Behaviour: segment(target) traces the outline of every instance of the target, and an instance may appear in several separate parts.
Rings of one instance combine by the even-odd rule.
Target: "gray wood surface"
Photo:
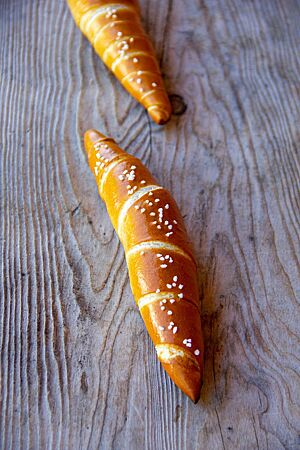
[[[178,113],[164,129],[151,123],[145,111],[123,90],[76,28],[64,0],[0,0],[1,193],[0,334],[1,360],[0,449],[104,449],[133,450],[300,449],[299,243],[300,177],[300,82],[300,1],[292,0],[141,0],[144,23],[154,42],[168,88]],[[202,306],[206,348],[205,378],[201,401],[194,406],[170,381],[159,365],[130,291],[124,255],[99,196],[82,147],[83,131],[93,126],[112,136],[125,148],[142,159],[164,185],[172,191],[182,210],[195,247],[199,266],[199,283],[204,296]]]

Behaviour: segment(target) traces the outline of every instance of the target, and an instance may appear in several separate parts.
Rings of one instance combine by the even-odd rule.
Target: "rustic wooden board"
[[[300,449],[299,307],[300,163],[299,159],[300,59],[300,2],[296,0],[141,0],[145,26],[152,36],[169,89],[179,114],[164,129],[152,124],[144,110],[126,93],[93,52],[91,47],[76,28],[63,0],[1,0],[0,11],[1,234],[0,325],[1,364],[0,449],[116,449],[120,450],[293,449]],[[125,148],[140,157],[174,195],[183,211],[197,253],[200,286],[204,295],[202,308],[206,345],[206,364],[202,399],[196,406],[183,396],[162,371],[131,295],[123,251],[109,221],[81,147],[83,130],[93,126],[112,136]]]

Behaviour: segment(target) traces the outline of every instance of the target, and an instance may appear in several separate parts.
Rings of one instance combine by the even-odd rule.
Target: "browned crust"
[[[171,115],[171,106],[160,71],[153,47],[141,24],[140,15],[137,1],[121,0],[116,1],[100,0],[68,0],[68,4],[77,25],[89,40],[105,63],[113,72],[130,94],[148,110],[149,114],[156,123],[162,124],[168,121]]]
[[[119,234],[125,250],[132,290],[149,334],[157,349],[159,358],[167,372],[176,384],[194,401],[198,400],[201,390],[204,351],[202,338],[196,266],[191,245],[189,241],[182,217],[175,202],[170,193],[161,187],[138,159],[128,155],[113,142],[92,129],[85,136],[85,143],[91,168],[95,173],[95,168],[99,168],[95,174],[100,193],[105,202],[113,224]],[[137,184],[137,190],[130,195],[127,188],[128,182],[127,176],[133,178],[132,182]],[[94,166],[99,160],[104,161],[101,166]],[[163,222],[159,221],[160,214],[163,214]],[[161,224],[161,228],[157,229],[157,224]],[[141,192],[147,193],[139,197]],[[171,230],[167,227],[172,224]]]
[[[158,288],[160,292],[172,292],[176,304],[183,298],[195,305],[199,308],[199,302],[197,286],[197,276],[195,262],[189,257],[188,253],[182,254],[170,249],[145,247],[137,252],[127,254],[127,263],[129,271],[131,287],[135,298],[139,300],[146,295],[151,293],[155,293]],[[177,279],[176,284],[173,278]],[[167,287],[167,284],[172,287]]]

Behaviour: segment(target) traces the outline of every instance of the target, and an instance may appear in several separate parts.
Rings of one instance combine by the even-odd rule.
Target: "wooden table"
[[[299,306],[300,165],[299,156],[300,127],[299,48],[300,1],[296,0],[141,0],[145,26],[152,37],[176,114],[165,128],[151,123],[144,109],[131,98],[101,62],[75,26],[64,0],[2,0],[0,5],[1,129],[1,291],[0,314],[1,374],[0,449],[108,449],[129,450],[300,449]],[[202,308],[206,347],[205,378],[201,401],[195,406],[171,383],[158,362],[131,294],[123,250],[112,228],[88,166],[82,146],[82,134],[90,126],[113,136],[125,149],[141,158],[177,199],[196,250],[203,301]]]

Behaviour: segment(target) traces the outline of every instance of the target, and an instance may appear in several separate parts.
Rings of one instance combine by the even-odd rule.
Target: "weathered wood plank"
[[[300,163],[299,158],[299,39],[300,3],[296,0],[207,0],[141,1],[145,26],[152,36],[170,94],[180,95],[188,109],[163,128],[151,123],[145,111],[124,91],[76,29],[64,2],[58,0],[35,2],[1,1],[0,18],[1,50],[0,108],[1,132],[1,200],[0,343],[1,348],[0,449],[203,449],[295,449],[300,447],[299,310]],[[124,254],[101,203],[81,145],[83,130],[96,126],[146,162],[157,177],[173,192],[184,214],[197,253],[200,285],[204,296],[202,308],[207,350],[203,396],[198,405],[193,405],[176,389],[161,369],[130,292]]]

